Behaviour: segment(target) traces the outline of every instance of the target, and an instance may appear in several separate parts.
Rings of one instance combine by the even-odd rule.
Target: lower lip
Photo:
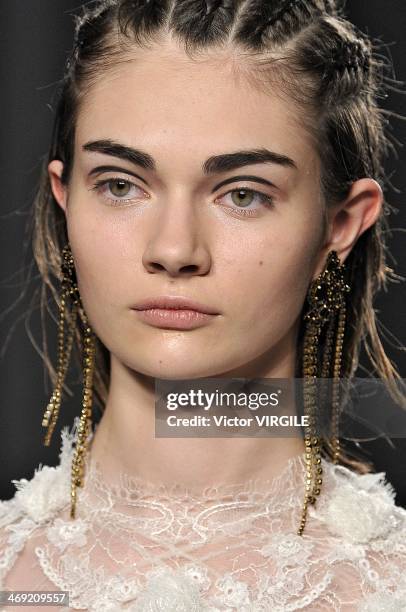
[[[179,329],[194,329],[206,325],[215,315],[208,314],[197,311],[191,310],[163,309],[147,309],[143,310],[136,310],[140,318],[144,321],[154,326],[162,328]]]

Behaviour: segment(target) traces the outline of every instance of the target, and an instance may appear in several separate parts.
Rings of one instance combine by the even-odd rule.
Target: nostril
[[[191,265],[182,266],[180,270],[182,272],[196,272],[198,268],[195,264],[191,264]]]
[[[165,267],[161,264],[153,262],[149,265],[154,269],[159,270],[165,270]]]

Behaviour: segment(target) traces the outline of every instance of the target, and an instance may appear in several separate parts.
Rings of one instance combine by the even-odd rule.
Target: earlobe
[[[375,224],[381,214],[383,202],[383,195],[382,190],[378,182],[370,178],[364,178],[353,183],[349,194],[346,200],[334,208],[331,214],[329,223],[330,227],[329,238],[326,248],[327,252],[333,250],[337,251],[341,264],[346,259],[360,236],[370,227]]]
[[[63,162],[59,160],[52,160],[48,166],[48,170],[51,188],[55,199],[59,205],[63,210],[66,214],[66,207],[67,193],[66,188],[63,184],[61,179],[63,170]]]

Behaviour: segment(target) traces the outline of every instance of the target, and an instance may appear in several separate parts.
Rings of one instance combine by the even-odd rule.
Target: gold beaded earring
[[[331,403],[332,409],[332,436],[329,442],[332,448],[333,464],[338,462],[340,447],[338,429],[340,410],[339,387],[346,313],[345,295],[351,288],[345,283],[344,276],[345,267],[341,265],[336,251],[331,251],[328,255],[324,270],[311,285],[307,297],[309,307],[304,319],[306,324],[303,347],[303,371],[304,385],[303,389],[304,411],[308,418],[308,425],[304,430],[306,471],[305,496],[298,535],[302,535],[306,523],[308,504],[314,504],[320,492],[322,483],[321,446],[323,439],[319,434],[317,408],[318,387],[316,382],[318,377],[333,378]],[[326,332],[324,350],[320,365],[319,362],[319,341],[324,325],[328,324]]]
[[[63,248],[61,265],[62,285],[59,310],[58,341],[58,361],[55,387],[50,400],[43,416],[42,426],[48,427],[43,444],[49,446],[59,413],[62,396],[62,390],[71,353],[78,312],[80,314],[84,327],[83,360],[83,397],[81,413],[71,471],[71,517],[75,518],[77,487],[83,486],[84,466],[84,459],[92,426],[92,392],[94,369],[95,339],[82,305],[76,278],[73,258],[69,243]],[[68,335],[65,343],[65,319],[68,323]],[[67,302],[70,297],[72,305],[70,314],[67,308]]]

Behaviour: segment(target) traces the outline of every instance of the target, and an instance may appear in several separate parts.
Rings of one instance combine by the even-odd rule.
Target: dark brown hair
[[[346,198],[353,182],[363,177],[373,177],[384,187],[383,161],[389,146],[384,131],[386,120],[377,103],[384,87],[384,62],[377,59],[369,39],[344,18],[342,11],[333,0],[108,0],[89,3],[77,18],[75,41],[60,88],[51,147],[43,168],[40,187],[33,210],[34,228],[33,242],[35,259],[42,277],[42,308],[48,309],[47,291],[51,291],[55,303],[59,305],[59,281],[62,248],[67,242],[65,218],[50,189],[47,166],[53,158],[64,162],[63,183],[69,183],[72,166],[75,124],[83,97],[91,94],[91,87],[105,72],[135,56],[138,47],[152,48],[169,35],[174,37],[191,59],[201,57],[208,53],[231,52],[242,70],[261,88],[277,81],[279,93],[293,101],[301,112],[322,161],[321,189],[327,207]],[[385,234],[390,206],[386,201],[381,215],[376,223],[362,234],[346,260],[347,281],[351,288],[347,303],[347,322],[344,340],[342,377],[353,377],[358,366],[360,349],[363,343],[377,376],[383,378],[393,396],[401,400],[396,382],[400,377],[384,350],[378,333],[373,301],[375,293],[384,286],[394,272],[386,264]],[[106,399],[109,383],[109,353],[98,339],[96,356],[95,401],[102,407]],[[296,376],[302,377],[302,326],[298,342]],[[343,450],[341,460],[362,471],[362,464],[350,459]],[[44,357],[53,380],[55,372],[44,345]],[[78,324],[76,335],[77,346],[81,352],[81,331]]]

